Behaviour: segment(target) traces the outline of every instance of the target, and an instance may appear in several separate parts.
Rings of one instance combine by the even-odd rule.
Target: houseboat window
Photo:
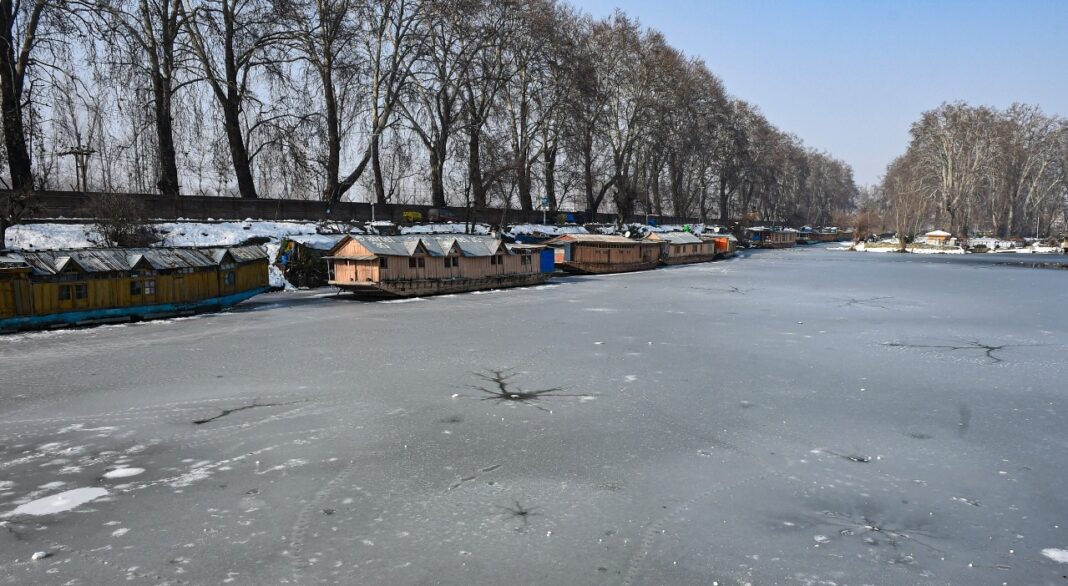
[[[497,263],[497,257],[495,256],[491,256],[491,265],[496,265]]]
[[[235,273],[231,271],[227,272],[224,278],[224,284],[231,286],[235,284],[236,280]]]
[[[144,295],[154,295],[156,291],[156,280],[145,280],[144,283]]]
[[[74,284],[74,293],[75,299],[87,299],[88,293],[87,284],[81,283],[83,284]]]
[[[443,260],[445,269],[446,268],[448,268],[452,266],[451,261],[452,259],[446,256]]]
[[[384,257],[380,257],[382,258],[379,258],[379,267],[384,269],[388,268],[388,259]]]
[[[425,258],[421,257],[417,259],[418,267],[420,268],[424,268],[425,266]]]
[[[415,268],[417,267],[417,263],[415,258],[413,258],[415,257],[409,258],[409,268]]]
[[[458,258],[460,257],[452,257],[451,260],[451,266],[454,267],[458,267]]]
[[[68,285],[60,285],[58,292],[58,300],[71,300],[71,287]]]
[[[503,256],[504,255],[498,255],[497,258],[498,259],[497,262],[499,264],[503,264],[504,259]]]
[[[141,285],[140,281],[134,280],[130,280],[130,295],[132,296],[141,295],[142,291]]]
[[[328,281],[336,281],[336,270],[334,262],[327,262],[328,274]]]
[[[526,254],[525,254],[521,256],[521,264],[524,265],[530,265],[531,263],[531,256]]]

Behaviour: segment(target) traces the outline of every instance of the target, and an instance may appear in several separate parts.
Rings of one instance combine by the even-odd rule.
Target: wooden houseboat
[[[812,239],[817,242],[837,242],[839,239],[838,229],[833,227],[828,228],[827,227],[814,231],[811,236]]]
[[[796,246],[797,240],[797,230],[790,228],[755,227],[746,229],[747,236],[754,247],[775,249],[782,248],[792,248]]]
[[[116,248],[11,252],[0,254],[0,331],[9,331],[120,322],[190,314],[232,306],[266,290],[268,286],[268,260],[265,251],[256,245],[212,248],[152,248],[124,249]]]
[[[555,263],[563,270],[570,273],[589,274],[612,273],[653,269],[660,263],[660,242],[635,241],[623,236],[579,234],[566,234],[545,243],[555,250]]]
[[[733,234],[727,233],[708,233],[701,236],[703,240],[713,243],[716,259],[729,258],[736,254],[738,244],[738,240]]]
[[[659,243],[661,247],[661,263],[666,265],[685,264],[711,261],[715,259],[715,246],[714,242],[705,241],[689,232],[652,232],[645,237],[645,241]]]
[[[325,257],[329,283],[362,298],[374,299],[411,297],[541,284],[550,278],[554,270],[551,255],[545,255],[545,246],[508,244],[492,236],[444,235],[393,236],[347,235]]]

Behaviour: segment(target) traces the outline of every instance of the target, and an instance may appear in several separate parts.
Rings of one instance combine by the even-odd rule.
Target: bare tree
[[[282,41],[291,35],[278,27],[279,17],[270,4],[261,0],[190,0],[191,8],[179,3],[181,18],[186,30],[189,44],[201,65],[201,73],[216,99],[223,117],[223,125],[240,196],[251,200],[258,197],[252,170],[253,161],[259,150],[250,150],[251,135],[259,128],[287,114],[272,112],[256,99],[254,76],[258,70],[277,60],[269,53]],[[249,112],[253,106],[260,106],[256,115]]]

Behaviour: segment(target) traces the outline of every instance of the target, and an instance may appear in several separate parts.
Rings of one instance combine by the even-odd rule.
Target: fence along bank
[[[551,276],[554,269],[551,258],[544,258],[545,246],[508,244],[493,236],[459,235],[381,236],[347,235],[326,256],[329,283],[362,298],[396,298],[532,285],[543,283]]]
[[[268,285],[268,260],[265,251],[256,245],[230,247],[196,248],[89,249],[32,251],[0,254],[0,331],[118,322],[189,314],[231,306],[266,290]]]

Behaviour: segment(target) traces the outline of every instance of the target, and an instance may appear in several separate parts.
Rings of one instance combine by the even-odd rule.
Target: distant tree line
[[[1068,220],[1068,120],[1045,114],[1035,105],[1015,104],[1003,110],[957,102],[925,112],[912,126],[909,148],[888,166],[885,175],[865,209],[879,214],[888,228],[908,239],[929,227],[942,227],[962,239],[978,235],[992,235],[997,237],[1044,236],[1063,231]]]
[[[771,126],[756,107],[730,95],[704,63],[673,48],[662,35],[619,12],[600,21],[553,0],[0,0],[0,82],[4,139],[2,183],[19,195],[43,188],[308,199],[346,200],[482,207],[491,206],[666,214],[706,219],[747,217],[796,223],[828,224],[835,214],[852,208],[857,191],[850,166]],[[28,195],[5,202],[8,221],[32,201]]]

